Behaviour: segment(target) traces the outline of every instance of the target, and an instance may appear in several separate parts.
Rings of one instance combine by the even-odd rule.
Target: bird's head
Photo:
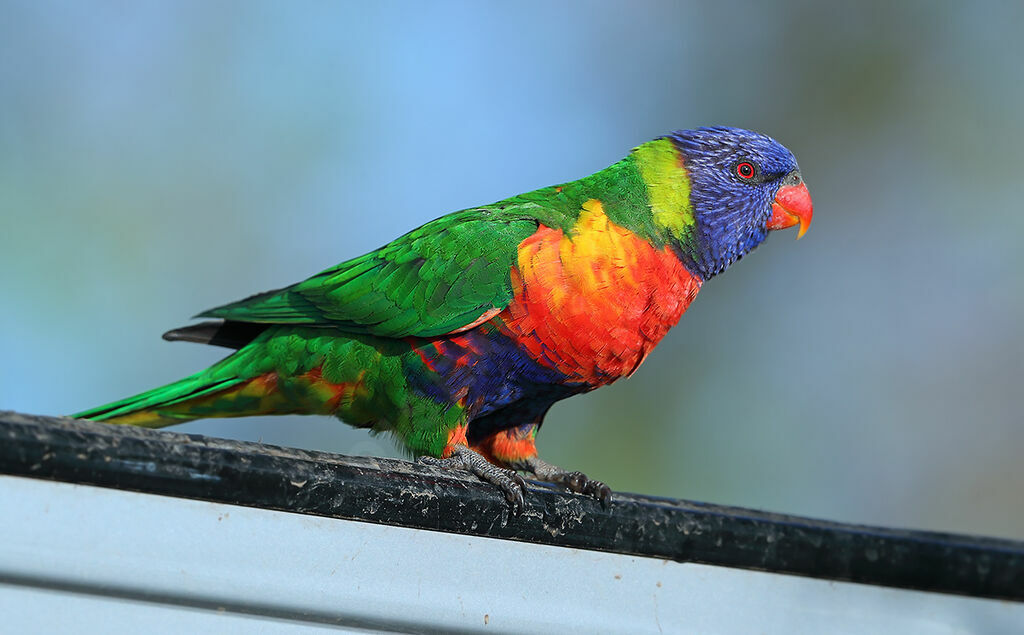
[[[805,233],[812,219],[812,202],[796,161],[791,152],[770,137],[738,128],[713,127],[677,131],[668,136],[680,153],[689,183],[689,200],[693,216],[693,224],[680,246],[684,256],[705,280],[719,273],[763,241],[768,231],[787,228],[799,224],[798,239]]]

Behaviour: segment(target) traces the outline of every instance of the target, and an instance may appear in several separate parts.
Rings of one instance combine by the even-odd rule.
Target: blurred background
[[[779,233],[727,274],[708,283],[688,313],[632,379],[555,405],[539,438],[543,457],[626,490],[857,522],[1024,538],[1024,213],[1023,5],[938,2],[782,3],[479,3],[72,2],[2,0],[0,18],[0,408],[61,415],[123,397],[194,372],[224,355],[224,349],[161,341],[160,335],[203,309],[292,282],[371,249],[441,214],[591,173],[617,160],[635,145],[674,129],[714,124],[742,126],[771,134],[795,152],[816,203],[815,225],[798,244],[794,232]],[[194,421],[175,430],[347,453],[399,456],[393,443],[323,417]]]

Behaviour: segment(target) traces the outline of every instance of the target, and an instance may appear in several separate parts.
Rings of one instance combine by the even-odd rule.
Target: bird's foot
[[[419,457],[418,462],[428,465],[449,469],[460,469],[469,471],[485,482],[491,483],[500,489],[515,514],[519,513],[525,505],[524,497],[526,489],[526,483],[516,471],[499,467],[491,463],[480,454],[463,445],[456,445],[450,457],[445,459],[440,459],[432,457]]]
[[[612,493],[609,487],[600,481],[590,479],[580,471],[567,471],[536,457],[532,457],[522,461],[522,469],[532,473],[538,480],[561,485],[571,491],[592,497],[600,501],[603,507],[607,509],[611,505]]]

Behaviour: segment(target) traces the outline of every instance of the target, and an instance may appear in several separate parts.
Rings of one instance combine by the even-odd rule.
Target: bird
[[[635,147],[625,158],[587,177],[441,216],[377,249],[324,270],[295,285],[259,294],[197,314],[206,321],[168,331],[165,340],[195,342],[234,349],[226,358],[190,376],[128,398],[77,413],[76,418],[158,428],[200,418],[279,414],[330,415],[353,427],[389,433],[408,454],[431,466],[468,471],[498,488],[515,511],[523,507],[527,487],[520,473],[610,505],[613,496],[607,484],[540,459],[536,438],[548,409],[556,402],[630,376],[681,317],[704,285],[763,242],[770,231],[797,226],[800,239],[812,221],[813,204],[793,153],[769,136],[738,128],[719,126],[678,130]]]

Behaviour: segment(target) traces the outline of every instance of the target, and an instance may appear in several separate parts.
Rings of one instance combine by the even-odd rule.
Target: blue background
[[[770,133],[796,153],[815,201],[816,220],[803,241],[782,232],[704,289],[690,311],[632,379],[555,406],[538,440],[545,458],[605,480],[614,488],[859,522],[1024,537],[1024,334],[1023,85],[1020,5],[940,2],[782,3],[499,3],[4,2],[0,4],[0,407],[54,415],[76,411],[177,379],[219,359],[222,349],[163,342],[158,336],[203,309],[286,284],[368,250],[443,213],[589,174],[621,158],[632,146],[676,128],[725,123]],[[176,430],[351,453],[397,455],[393,444],[321,416],[193,422]]]

